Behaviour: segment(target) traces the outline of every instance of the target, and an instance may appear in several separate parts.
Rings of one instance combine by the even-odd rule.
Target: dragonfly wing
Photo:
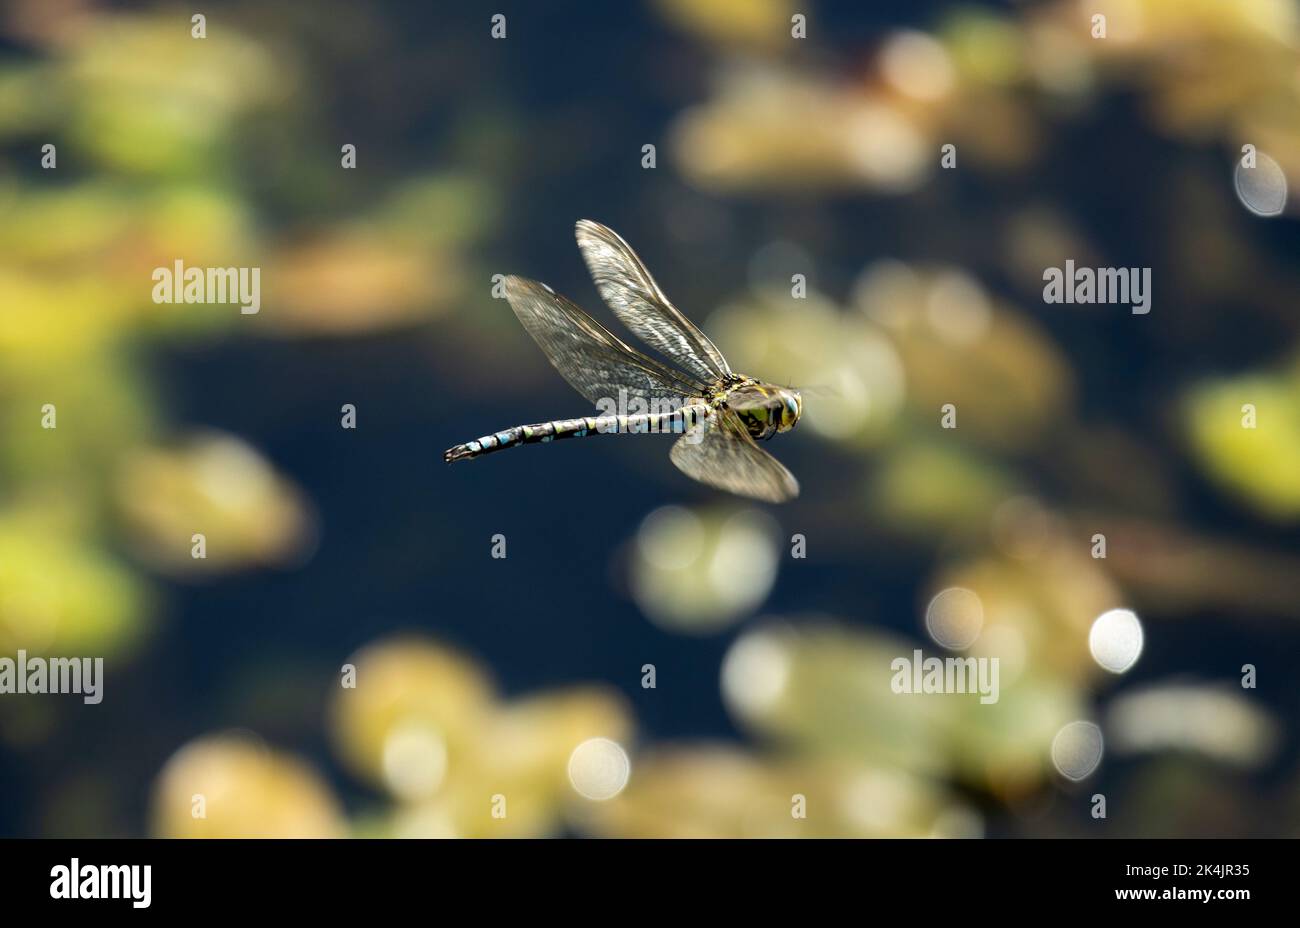
[[[732,372],[722,355],[709,339],[669,301],[630,246],[611,229],[590,220],[580,220],[576,227],[576,237],[585,261],[602,297],[624,325],[643,341],[695,377],[707,382],[726,378]]]
[[[757,445],[733,410],[724,409],[693,426],[673,446],[670,459],[682,472],[703,483],[730,492],[771,502],[786,502],[799,494],[798,480],[781,463]]]
[[[515,314],[565,380],[594,405],[605,399],[619,400],[619,390],[648,399],[682,398],[701,395],[705,386],[630,347],[573,303],[539,282],[511,276],[504,280],[504,291]]]

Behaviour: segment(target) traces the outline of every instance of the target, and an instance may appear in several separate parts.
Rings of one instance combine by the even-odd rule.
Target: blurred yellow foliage
[[[633,785],[620,797],[587,810],[588,827],[600,835],[637,838],[758,838],[979,837],[983,826],[975,813],[949,797],[933,783],[898,771],[855,764],[756,758],[731,747],[704,745],[660,750],[643,758]]]
[[[170,758],[157,779],[152,800],[153,833],[161,837],[190,838],[323,838],[344,836],[348,829],[339,804],[318,774],[300,760],[272,749],[244,733],[209,735],[186,744]]]
[[[1207,381],[1189,391],[1182,406],[1191,449],[1211,477],[1262,514],[1281,521],[1290,521],[1300,517],[1300,396],[1300,374],[1293,372],[1286,374],[1257,374]]]
[[[314,535],[313,518],[306,503],[296,489],[277,474],[254,449],[232,437],[214,433],[197,436],[175,449],[140,449],[124,458],[115,483],[115,500],[131,532],[131,540],[138,552],[160,570],[182,575],[227,570],[248,565],[285,563],[309,550]],[[196,534],[204,535],[204,557],[195,557]]]
[[[791,17],[796,11],[790,0],[717,0],[711,3],[696,3],[689,0],[657,0],[657,5],[665,17],[681,27],[709,41],[729,46],[752,47],[774,50],[785,44],[792,28]]]
[[[17,513],[0,511],[0,653],[11,654],[19,648],[35,653],[86,654],[103,655],[121,650],[144,627],[149,598],[130,570],[87,543],[79,533],[69,533],[49,524],[45,513]]]
[[[342,687],[331,705],[331,728],[338,751],[350,768],[399,803],[384,822],[371,823],[371,831],[409,837],[541,836],[556,832],[570,803],[582,804],[571,789],[566,768],[573,750],[588,738],[603,737],[625,745],[634,733],[630,714],[622,699],[607,689],[579,686],[505,702],[498,700],[484,672],[474,662],[438,644],[416,637],[388,639],[368,646],[348,661],[355,669],[355,687]]]
[[[660,626],[678,632],[709,633],[717,631],[751,612],[765,600],[775,581],[779,562],[777,526],[769,515],[755,508],[696,510],[670,505],[648,514],[638,531],[630,563],[630,584],[633,595],[643,612]]]

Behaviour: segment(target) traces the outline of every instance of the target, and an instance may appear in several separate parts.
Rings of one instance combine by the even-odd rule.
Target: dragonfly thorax
[[[751,381],[734,388],[727,394],[726,402],[738,415],[752,437],[759,440],[768,439],[778,433],[788,431],[794,427],[802,413],[801,396],[797,391],[788,388],[772,386]]]

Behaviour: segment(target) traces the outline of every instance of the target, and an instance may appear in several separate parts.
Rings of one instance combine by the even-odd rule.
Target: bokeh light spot
[[[677,570],[689,567],[700,557],[704,543],[704,529],[698,516],[686,508],[678,506],[665,506],[650,513],[644,520],[637,538],[638,547],[641,553],[652,566],[662,570]]]
[[[620,744],[608,738],[596,737],[582,742],[574,750],[569,758],[568,773],[573,788],[585,798],[596,801],[608,800],[618,795],[626,786],[630,776],[630,763],[627,753]]]
[[[443,781],[447,767],[447,751],[444,741],[430,726],[416,722],[400,725],[394,728],[385,740],[383,748],[383,768],[385,782],[394,795],[406,800],[423,799],[435,793]]]
[[[1074,721],[1061,728],[1056,735],[1051,746],[1052,763],[1061,775],[1072,781],[1080,781],[1092,774],[1101,762],[1104,745],[1102,732],[1096,724],[1086,721]]]
[[[1257,216],[1268,217],[1279,215],[1284,209],[1288,192],[1287,178],[1279,164],[1264,152],[1257,152],[1255,167],[1245,167],[1239,159],[1236,165],[1234,178],[1237,195],[1242,204]]]
[[[927,101],[941,99],[951,91],[953,84],[953,67],[944,46],[937,40],[923,32],[907,30],[896,33],[889,39],[881,51],[881,66],[885,79],[895,88],[908,96]]]
[[[939,592],[932,599],[926,609],[925,622],[928,633],[937,644],[954,651],[965,650],[977,640],[983,627],[984,615],[982,600],[974,591],[960,587],[950,587]]]
[[[1102,614],[1094,622],[1089,633],[1089,648],[1093,657],[1100,666],[1112,673],[1124,673],[1135,664],[1143,649],[1144,637],[1141,622],[1133,611],[1123,609],[1112,609]]]
[[[733,645],[724,661],[722,671],[722,690],[725,701],[737,712],[746,716],[761,715],[770,710],[780,699],[786,688],[790,672],[790,659],[785,648],[770,634],[755,633],[744,636]]]

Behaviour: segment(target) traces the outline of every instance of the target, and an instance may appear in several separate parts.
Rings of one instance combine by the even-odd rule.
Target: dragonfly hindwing
[[[671,459],[678,468],[698,481],[730,492],[771,502],[784,502],[796,497],[800,491],[797,480],[782,464],[756,444],[734,411],[725,408],[694,426],[671,448]]]

